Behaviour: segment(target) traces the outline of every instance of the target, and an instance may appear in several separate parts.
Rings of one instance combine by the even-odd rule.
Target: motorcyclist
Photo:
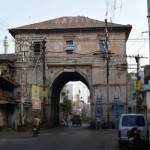
[[[35,116],[35,117],[32,122],[33,123],[33,127],[36,126],[40,133],[40,128],[41,122],[39,118],[37,117],[39,116]]]

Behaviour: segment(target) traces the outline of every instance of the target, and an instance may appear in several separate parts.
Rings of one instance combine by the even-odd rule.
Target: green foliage
[[[127,76],[128,80],[131,80],[132,78],[131,74],[128,74]]]
[[[63,110],[64,110],[70,113],[71,113],[72,108],[71,101],[72,100],[70,100],[66,97],[65,97],[62,104],[61,103]]]

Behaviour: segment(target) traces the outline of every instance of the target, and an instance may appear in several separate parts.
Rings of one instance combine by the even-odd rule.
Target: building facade
[[[16,112],[16,115],[18,111],[18,116],[19,118],[19,113],[18,104],[15,98],[14,91],[14,90],[17,85],[15,81],[14,80],[14,72],[15,72],[14,68],[14,64],[16,60],[14,54],[1,54],[0,57],[0,130],[4,130],[10,127],[10,126],[14,128],[15,129],[16,124],[15,120],[16,120],[14,113]]]
[[[145,79],[144,70],[140,70],[139,72],[140,80],[140,84],[138,90],[137,89],[138,86],[135,81],[137,80],[137,73],[129,73],[128,78],[129,76],[128,81],[128,86],[127,91],[128,95],[127,100],[128,98],[128,113],[142,113],[146,115],[147,115],[148,119],[149,123],[150,122],[149,111],[148,113],[149,107],[149,93],[150,85],[149,80],[146,84]],[[137,94],[138,91],[138,96]],[[139,103],[138,101],[139,99]]]
[[[30,121],[32,114],[38,113],[42,118],[46,119],[47,126],[55,126],[59,125],[59,107],[60,93],[64,85],[70,81],[81,81],[87,86],[90,92],[91,117],[94,122],[95,120],[95,109],[96,97],[102,96],[104,113],[103,114],[104,122],[113,122],[113,115],[114,95],[120,96],[120,101],[122,112],[126,112],[126,99],[127,71],[126,48],[126,42],[129,36],[132,27],[129,25],[124,25],[114,24],[79,16],[77,17],[62,17],[42,22],[11,29],[9,31],[16,41],[15,52],[18,57],[16,67],[18,68],[15,75],[16,79],[20,76],[21,70],[23,75],[22,77],[26,79],[26,84],[22,86],[21,82],[19,87],[15,89],[16,93],[20,93],[24,86],[28,90],[22,93],[22,98],[23,102],[32,102],[31,91],[31,85],[37,85],[41,88],[39,94],[41,102],[41,109],[33,110],[30,107],[26,114],[25,121]],[[43,95],[43,89],[45,94]]]

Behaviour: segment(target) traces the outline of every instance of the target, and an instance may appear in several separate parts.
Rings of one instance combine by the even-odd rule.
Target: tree
[[[63,101],[64,102],[60,104],[63,111],[65,111],[67,113],[71,114],[72,108],[71,100],[70,100],[66,97],[64,97]]]

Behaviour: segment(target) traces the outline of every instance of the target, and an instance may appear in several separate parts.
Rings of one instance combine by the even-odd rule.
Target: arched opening
[[[60,97],[60,93],[65,84],[69,82],[70,81],[80,81],[84,83],[87,87],[89,90],[89,85],[87,80],[86,80],[84,76],[77,72],[62,72],[61,74],[57,76],[57,77],[53,83],[52,88],[51,104],[51,123],[52,127],[55,127],[59,125],[59,105]]]

